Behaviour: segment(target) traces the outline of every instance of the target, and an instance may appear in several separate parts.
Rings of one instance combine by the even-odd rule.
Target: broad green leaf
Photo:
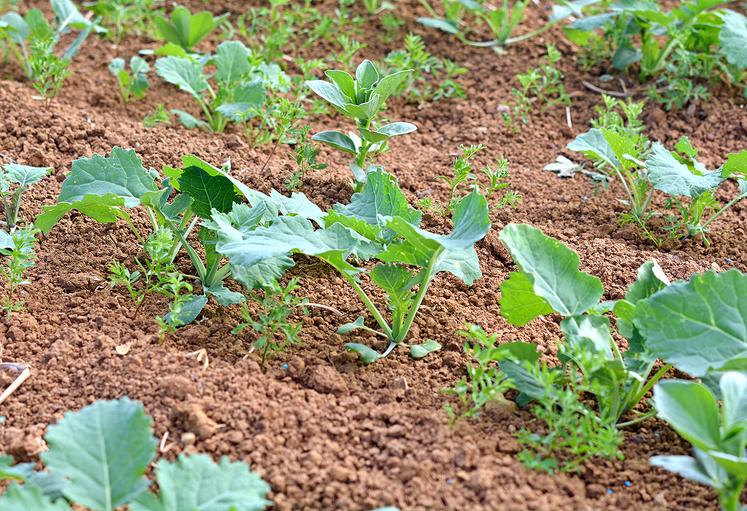
[[[215,298],[219,305],[226,306],[246,302],[246,297],[242,293],[230,290],[231,289],[226,288],[223,282],[218,282],[209,287],[205,288],[205,294],[212,296]]]
[[[123,209],[125,205],[125,201],[122,197],[112,194],[104,195],[86,195],[81,199],[74,202],[63,202],[50,206],[45,206],[43,212],[35,218],[34,225],[44,233],[48,233],[65,214],[72,210],[76,210],[96,221],[102,223],[113,223],[121,219],[129,221],[130,215]]]
[[[597,0],[576,0],[574,1],[564,1],[552,7],[552,13],[550,17],[550,21],[556,21],[565,19],[572,16],[578,17],[582,17],[584,7],[600,2]]]
[[[728,371],[722,376],[719,384],[723,401],[723,415],[722,419],[725,430],[728,431],[739,424],[747,425],[747,374],[735,371]]]
[[[540,316],[551,314],[554,310],[545,299],[537,295],[534,291],[534,285],[532,281],[525,273],[519,272],[512,272],[509,277],[500,284],[501,298],[500,302],[501,306],[501,315],[508,320],[511,324],[519,326],[524,326],[532,320]]]
[[[189,129],[193,129],[197,128],[207,130],[205,131],[210,131],[210,125],[206,122],[200,119],[185,111],[178,109],[172,109],[170,112],[175,115],[176,115],[180,123],[184,126]]]
[[[155,16],[154,22],[162,37],[171,43],[178,45],[187,50],[191,49],[192,47],[203,39],[216,27],[220,18],[214,18],[210,12],[204,11],[193,14],[185,7],[177,5],[172,12],[170,23],[164,16]]]
[[[358,354],[362,363],[365,364],[369,364],[374,362],[382,358],[382,355],[375,350],[363,344],[357,343],[346,343],[345,348],[349,351],[354,352]]]
[[[247,464],[239,462],[232,462],[224,456],[216,465],[208,455],[200,454],[186,456],[182,454],[173,462],[160,460],[155,469],[159,490],[158,494],[145,494],[130,507],[133,511],[261,511],[272,503],[265,498],[271,487],[256,474],[251,472]]]
[[[571,142],[566,146],[570,150],[579,152],[592,159],[596,160],[600,160],[614,167],[618,167],[620,163],[601,130],[594,128],[583,134],[579,135]]]
[[[312,80],[306,82],[306,85],[319,96],[333,105],[343,110],[345,105],[349,100],[334,84],[321,80]]]
[[[0,29],[7,29],[6,35],[17,45],[23,45],[29,37],[31,29],[26,21],[18,13],[11,11],[0,17]]]
[[[76,412],[68,412],[61,421],[49,427],[45,439],[50,448],[40,456],[50,472],[60,474],[70,481],[63,491],[66,497],[95,511],[112,511],[134,499],[148,488],[149,482],[143,475],[155,454],[157,442],[152,434],[151,421],[141,404],[125,397],[116,401],[99,401]]]
[[[714,482],[696,459],[690,456],[679,456],[669,455],[667,456],[654,456],[650,458],[651,464],[675,473],[683,477],[700,483],[712,487],[714,486]]]
[[[602,127],[601,131],[610,149],[615,156],[615,161],[619,163],[622,167],[627,169],[635,167],[637,164],[630,159],[631,156],[635,158],[639,156],[637,148],[637,136],[629,134],[624,134]]]
[[[380,79],[373,91],[374,94],[379,96],[378,101],[379,108],[391,95],[395,93],[402,84],[412,72],[411,70],[403,70],[386,76]]]
[[[96,195],[103,196],[113,194],[124,199],[124,206],[129,208],[137,206],[142,195],[156,189],[153,176],[143,167],[141,159],[137,155],[134,150],[125,150],[115,146],[108,158],[96,154],[91,158],[82,158],[74,161],[70,172],[63,183],[58,202],[74,202],[82,200],[86,195]]]
[[[379,80],[379,73],[374,64],[369,60],[364,60],[358,66],[355,73],[356,84],[358,90],[372,88]]]
[[[197,98],[201,98],[201,93],[208,89],[209,85],[203,73],[203,66],[198,62],[187,58],[170,56],[158,59],[155,65],[156,73],[166,81]]]
[[[373,131],[363,128],[359,128],[362,139],[373,144],[383,142],[389,140],[390,136],[386,134]]]
[[[729,63],[734,65],[739,69],[743,69],[747,68],[747,17],[737,12],[730,10],[724,10],[721,14],[723,21],[723,26],[719,34],[719,41],[723,53]]]
[[[635,315],[635,324],[644,338],[648,350],[659,358],[696,377],[705,375],[710,368],[720,368],[730,359],[747,353],[747,276],[735,269],[720,273],[709,272],[694,275],[688,282],[677,282],[660,291],[648,299],[638,303]]]
[[[560,242],[543,234],[540,230],[525,224],[509,224],[501,232],[499,237],[509,251],[514,261],[522,272],[532,281],[535,294],[546,300],[555,311],[566,317],[582,314],[600,301],[604,291],[601,281],[595,277],[579,270],[580,262],[578,255]],[[501,306],[508,304],[509,309],[515,306],[510,295],[501,295]]]
[[[51,6],[60,24],[64,23],[67,27],[71,27],[80,30],[86,28],[92,24],[89,19],[82,15],[74,3],[70,0],[51,0]],[[106,30],[101,27],[96,27],[97,32],[106,32]]]
[[[350,102],[354,102],[355,98],[355,85],[353,77],[347,72],[339,70],[329,70],[324,73],[325,75],[332,80],[339,90],[346,98],[345,103]]]
[[[211,176],[198,167],[186,167],[179,180],[180,188],[183,194],[186,194],[193,198],[192,207],[193,212],[202,218],[211,218],[212,209],[222,213],[230,212],[234,204],[241,200],[230,180],[223,176]]]
[[[370,275],[372,282],[386,292],[393,311],[402,317],[409,309],[412,303],[413,298],[411,289],[416,283],[414,280],[415,274],[405,267],[392,264],[381,264],[376,266],[371,270]]]
[[[213,63],[216,67],[215,79],[222,83],[229,84],[238,81],[252,70],[248,60],[250,54],[248,49],[241,41],[225,41],[217,47],[216,54],[213,59]]]
[[[701,384],[693,382],[676,380],[666,380],[655,385],[653,403],[659,417],[669,423],[682,437],[695,446],[706,451],[718,448],[721,439],[720,434],[719,411],[717,401],[713,394],[708,388]]]
[[[648,171],[648,177],[654,188],[670,195],[696,198],[706,191],[713,191],[723,180],[719,171],[709,172],[702,175],[696,174],[685,165],[681,163],[661,144],[655,143],[650,154],[646,160],[646,167]]]
[[[421,344],[411,345],[410,348],[410,356],[415,359],[421,359],[431,353],[441,349],[441,344],[434,340],[427,340]]]
[[[355,321],[343,324],[337,328],[337,333],[341,335],[346,335],[354,331],[362,328],[365,326],[364,321],[364,316],[358,316]]]
[[[732,476],[738,478],[739,480],[743,480],[747,479],[747,457],[743,457],[735,456],[731,454],[717,451],[708,451],[707,455],[717,462],[724,470]]]
[[[217,107],[216,111],[236,122],[243,122],[258,115],[267,95],[261,80],[255,80],[237,88],[234,92],[232,100]]]
[[[737,177],[741,176],[743,179],[747,179],[747,149],[738,153],[733,153],[729,154],[727,160],[722,168],[722,177],[726,178],[734,176]]]
[[[248,289],[255,289],[267,287],[282,277],[288,269],[294,266],[294,260],[287,256],[281,256],[279,257],[267,258],[251,266],[238,266],[232,265],[231,270],[234,278]]]
[[[10,163],[3,166],[8,180],[25,188],[39,182],[52,170],[51,167],[36,167]]]
[[[362,220],[371,225],[380,225],[380,217],[392,217],[397,216],[403,218],[407,223],[418,225],[423,214],[410,206],[404,194],[399,187],[396,178],[382,171],[375,171],[368,175],[363,191],[353,194],[348,205],[336,204],[334,207],[335,211],[342,215]]]
[[[382,133],[390,137],[402,135],[407,134],[413,132],[417,130],[417,128],[414,124],[406,122],[395,122],[383,126],[377,130],[378,133]]]
[[[179,310],[175,313],[172,311],[168,312],[163,318],[165,322],[174,327],[181,327],[192,323],[199,315],[207,303],[208,299],[206,295],[188,295],[183,301]]]
[[[566,318],[560,323],[561,330],[564,334],[566,339],[571,345],[576,346],[578,351],[583,352],[594,352],[597,356],[600,355],[609,360],[613,359],[612,349],[611,347],[614,342],[611,334],[608,317],[603,316],[584,315]]]
[[[442,31],[453,35],[459,32],[458,28],[452,23],[444,19],[433,18],[425,17],[421,17],[416,20],[421,24],[430,28],[434,28],[438,29]]]
[[[312,140],[321,142],[334,148],[350,154],[356,154],[357,150],[355,145],[352,139],[343,133],[335,130],[329,130],[320,132],[312,136]]]
[[[0,497],[0,511],[71,511],[71,507],[63,499],[59,499],[53,502],[42,492],[41,488],[31,485],[20,486],[12,483]]]
[[[638,270],[637,275],[637,279],[630,287],[626,293],[625,298],[628,302],[635,304],[639,301],[648,298],[668,286],[670,282],[657,262],[652,260],[644,263]]]

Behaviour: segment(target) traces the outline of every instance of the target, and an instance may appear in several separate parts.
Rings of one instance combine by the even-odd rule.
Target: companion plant
[[[49,427],[44,438],[49,448],[41,456],[44,468],[37,472],[35,463],[14,464],[10,456],[0,455],[0,480],[10,481],[10,485],[0,496],[0,511],[68,511],[85,508],[94,511],[110,511],[127,507],[133,511],[194,510],[199,509],[261,511],[272,503],[265,498],[271,488],[244,463],[222,458],[217,464],[205,454],[179,455],[174,461],[160,460],[154,466],[155,479],[158,484],[158,491],[149,490],[151,483],[145,475],[157,453],[158,440],[153,436],[152,421],[141,404],[125,397],[115,401],[98,401],[76,412],[69,412],[56,424]]]

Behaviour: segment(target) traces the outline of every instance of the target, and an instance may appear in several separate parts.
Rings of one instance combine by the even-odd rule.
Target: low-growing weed
[[[261,511],[271,504],[266,498],[271,488],[243,462],[233,462],[224,456],[217,464],[205,454],[179,455],[174,461],[158,460],[153,471],[158,490],[150,489],[151,483],[145,476],[157,454],[158,441],[153,434],[152,421],[140,403],[124,397],[115,401],[98,401],[75,412],[69,412],[57,423],[48,427],[44,439],[48,448],[41,455],[41,471],[35,463],[14,464],[10,456],[0,454],[0,480],[8,480],[8,486],[0,497],[0,511],[70,511],[74,509],[108,510],[128,508],[137,511],[156,511],[166,509],[177,503],[185,509],[241,509],[245,511]]]
[[[70,0],[60,0],[51,2],[55,17],[54,26],[48,22],[41,11],[35,8],[27,11],[24,17],[12,11],[0,17],[0,46],[7,46],[36,90],[45,98],[52,98],[58,93],[69,73],[68,69],[71,61],[92,30],[101,31],[104,30],[84,16]],[[79,31],[78,35],[63,52],[59,52],[57,46],[62,36],[73,30]]]
[[[243,321],[232,330],[232,334],[238,334],[249,327],[258,335],[252,345],[254,350],[260,351],[263,363],[271,354],[284,351],[287,347],[301,343],[300,335],[302,324],[290,321],[290,317],[299,313],[307,315],[306,299],[297,297],[293,293],[298,287],[298,279],[293,278],[284,286],[275,282],[254,293],[253,300],[258,304],[258,310],[252,313],[246,303],[243,304],[242,313]]]
[[[465,98],[465,92],[461,85],[456,81],[457,77],[466,73],[467,69],[459,66],[448,59],[440,59],[427,51],[425,44],[420,36],[410,33],[404,39],[404,49],[391,52],[386,56],[385,63],[386,67],[390,73],[407,70],[412,70],[407,79],[398,87],[397,94],[401,95],[407,93],[406,97],[411,101],[419,102],[452,98]]]
[[[320,149],[310,142],[309,137],[310,127],[306,125],[290,133],[293,139],[292,143],[295,147],[295,159],[297,168],[289,177],[285,183],[287,191],[296,191],[301,189],[303,185],[305,177],[310,171],[322,170],[326,168],[327,164],[318,162],[317,160]]]
[[[539,104],[539,111],[543,112],[556,105],[571,105],[571,98],[565,91],[563,83],[563,75],[555,66],[563,56],[553,45],[548,45],[546,61],[541,67],[531,69],[525,73],[517,75],[517,79],[522,87],[512,89],[515,102],[510,112],[502,112],[504,123],[509,127],[516,129],[516,120],[518,119],[525,124],[529,122],[529,116]]]
[[[5,291],[0,301],[0,307],[5,313],[8,320],[10,320],[12,313],[23,310],[24,306],[23,301],[16,299],[19,287],[30,283],[25,276],[26,271],[35,266],[36,255],[34,250],[37,243],[36,236],[38,232],[32,225],[12,231],[10,235],[0,230],[0,255],[4,256],[4,264],[0,266],[0,273],[5,285]]]
[[[155,36],[154,18],[162,15],[163,0],[98,0],[86,6],[100,19],[101,25],[107,28],[106,36],[116,42],[120,42],[128,36]]]

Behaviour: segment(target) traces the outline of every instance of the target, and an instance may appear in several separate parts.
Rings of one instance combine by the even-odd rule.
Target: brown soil
[[[658,251],[615,222],[621,209],[616,188],[595,194],[592,184],[580,175],[565,181],[543,170],[576,134],[585,131],[600,97],[583,86],[581,80],[596,81],[598,73],[581,73],[574,52],[558,31],[509,49],[507,55],[464,47],[444,35],[418,26],[413,20],[423,13],[416,0],[402,1],[408,28],[424,35],[430,51],[470,68],[462,81],[470,99],[413,105],[393,101],[388,116],[414,122],[420,130],[395,142],[383,161],[412,199],[427,193],[444,200],[447,188],[436,177],[447,173],[459,144],[484,143],[488,149],[481,159],[486,163],[503,153],[511,162],[511,186],[524,197],[516,209],[493,211],[494,228],[478,248],[485,276],[471,288],[446,275],[436,279],[412,330],[413,340],[437,339],[445,348],[421,362],[411,360],[404,349],[368,367],[359,367],[345,349],[335,327],[364,311],[351,289],[328,267],[304,260],[292,273],[301,278],[302,294],[343,311],[342,317],[315,309],[304,319],[303,344],[260,365],[255,355],[245,358],[252,339],[230,335],[240,311],[208,306],[201,319],[159,344],[154,316],[162,314],[166,303],[153,297],[138,311],[124,292],[106,285],[107,265],[114,260],[131,260],[139,253],[136,241],[124,225],[99,225],[73,213],[40,242],[39,260],[22,295],[28,310],[0,323],[1,359],[31,364],[33,375],[0,409],[7,419],[0,427],[0,449],[22,459],[35,459],[46,425],[97,399],[127,395],[142,402],[154,419],[156,434],[173,444],[165,455],[199,451],[246,461],[270,483],[276,509],[367,509],[391,504],[403,509],[717,509],[716,497],[710,490],[649,466],[650,454],[687,452],[688,446],[663,424],[654,420],[626,433],[625,460],[589,462],[582,474],[550,476],[524,469],[513,457],[519,448],[512,434],[532,419],[528,412],[491,413],[451,429],[442,408],[449,398],[440,391],[462,376],[466,361],[456,329],[470,321],[510,339],[534,341],[551,357],[560,334],[555,318],[541,319],[520,330],[509,325],[498,315],[499,284],[513,267],[496,234],[507,222],[529,222],[579,251],[584,269],[603,279],[609,300],[621,297],[640,264],[654,257],[673,280],[710,268],[747,270],[747,204],[738,205],[715,225],[710,249],[690,239]],[[159,103],[190,110],[188,98],[156,78],[145,100],[122,108],[106,66],[110,60],[156,43],[131,38],[118,45],[91,38],[84,47],[60,96],[47,106],[38,100],[11,63],[0,67],[0,146],[1,160],[54,166],[54,176],[31,192],[22,214],[29,219],[54,201],[72,160],[120,146],[135,148],[149,167],[178,163],[182,154],[194,153],[217,164],[230,157],[244,182],[261,189],[279,188],[295,167],[289,151],[284,146],[260,175],[269,147],[255,148],[237,132],[215,135],[170,125],[145,130],[140,120]],[[651,106],[646,112],[651,137],[668,144],[687,134],[710,166],[719,164],[727,153],[745,148],[747,114],[735,91],[718,89],[711,100],[684,111],[665,113]],[[536,64],[547,42],[555,42],[566,57],[562,63],[567,88],[573,95],[573,128],[568,128],[563,107],[536,114],[518,136],[509,132],[501,121],[499,105],[509,102],[515,75]],[[320,156],[330,169],[309,175],[303,190],[323,208],[348,199],[346,159],[325,149]],[[379,43],[372,29],[362,56],[379,59],[396,46]],[[205,348],[211,360],[207,369],[186,354]],[[313,130],[344,121],[312,118]],[[332,46],[309,49],[306,56],[325,56]],[[439,229],[443,221],[427,214],[428,227]],[[127,344],[130,351],[120,356],[114,348]],[[361,336],[355,341],[375,344],[378,340]],[[239,9],[243,2],[221,2]]]

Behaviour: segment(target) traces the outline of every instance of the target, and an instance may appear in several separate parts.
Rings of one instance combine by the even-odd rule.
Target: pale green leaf
[[[577,254],[557,240],[543,234],[540,230],[525,224],[509,224],[501,232],[499,236],[519,268],[532,281],[535,294],[545,299],[555,311],[566,317],[582,314],[599,302],[604,291],[601,281],[595,277],[579,270],[580,260]],[[511,301],[510,295],[503,295],[501,299],[502,307],[505,300]]]
[[[659,417],[669,423],[682,437],[695,446],[704,450],[717,449],[721,441],[718,405],[716,399],[710,390],[702,384],[687,381],[673,380],[666,380],[655,385],[653,402]]]
[[[728,61],[739,69],[743,69],[747,68],[747,17],[740,13],[730,10],[723,10],[721,16],[724,22],[719,35],[719,40],[723,53]]]
[[[663,360],[696,377],[705,375],[710,368],[720,368],[730,359],[747,353],[747,276],[735,269],[720,273],[709,272],[694,275],[688,282],[675,282],[651,297],[638,303],[635,314],[635,324],[644,338],[648,350]]]
[[[41,488],[32,485],[20,486],[16,484],[11,484],[0,496],[0,511],[71,511],[71,507],[63,499],[59,499],[53,502],[44,494]]]
[[[156,73],[163,79],[195,97],[200,98],[202,92],[208,89],[208,83],[203,73],[203,66],[198,62],[187,58],[170,56],[158,59],[155,65]]]
[[[649,180],[655,189],[662,191],[670,195],[696,198],[706,191],[715,190],[723,179],[719,171],[709,172],[699,175],[690,170],[687,166],[681,163],[661,144],[655,143],[650,154],[646,160],[646,165]]]
[[[202,454],[189,455],[179,455],[175,462],[160,460],[155,469],[159,490],[158,495],[146,494],[131,506],[132,511],[261,511],[271,504],[265,497],[271,488],[257,474],[250,472],[248,465],[238,462],[232,462],[224,456],[217,465],[209,456]]]
[[[58,202],[74,202],[82,200],[86,195],[97,195],[101,196],[113,194],[124,199],[124,206],[129,208],[137,206],[142,195],[156,189],[153,176],[143,167],[141,159],[137,155],[134,150],[126,150],[116,147],[111,150],[110,156],[106,157],[96,154],[91,158],[82,158],[74,161],[70,172],[63,183]]]
[[[519,326],[524,326],[532,320],[540,316],[551,314],[554,310],[545,299],[537,295],[534,291],[533,281],[524,273],[518,272],[512,272],[507,280],[502,281],[500,285],[501,297],[500,303],[501,307],[501,315],[507,319],[511,324]]]
[[[66,477],[69,481],[63,490],[66,497],[95,511],[112,511],[134,499],[148,488],[149,482],[143,475],[155,454],[157,442],[152,433],[151,422],[141,404],[125,397],[116,401],[99,401],[76,412],[68,412],[61,421],[49,427],[45,439],[50,449],[40,456],[49,471]]]

